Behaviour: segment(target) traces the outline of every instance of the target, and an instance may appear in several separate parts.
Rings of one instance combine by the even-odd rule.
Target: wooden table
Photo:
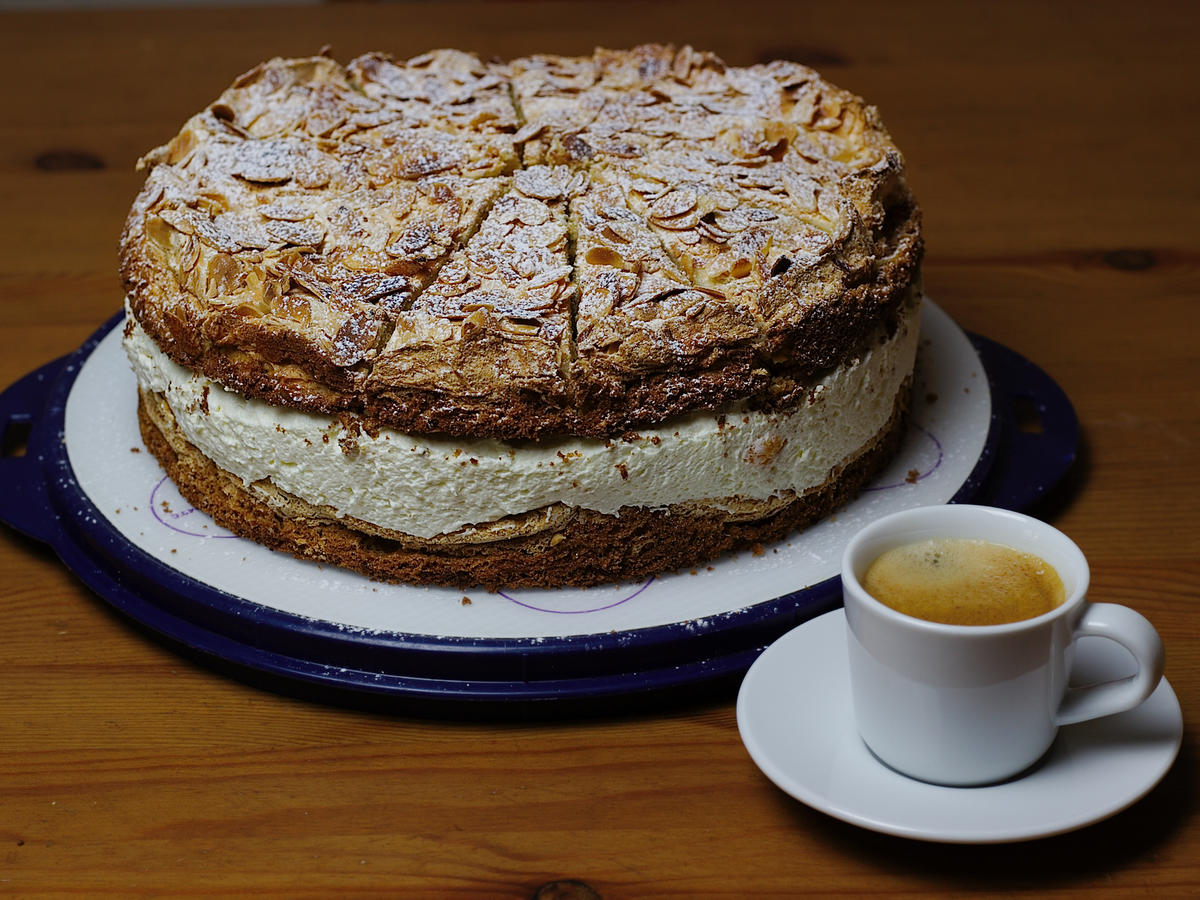
[[[1181,757],[1160,787],[1125,813],[1076,833],[1023,845],[971,847],[914,843],[845,826],[786,797],[753,766],[738,737],[731,688],[682,706],[579,720],[516,722],[443,721],[326,706],[238,682],[154,640],[92,595],[43,546],[0,528],[0,896],[531,896],[555,880],[568,896],[643,897],[814,894],[921,896],[986,888],[1064,894],[1172,896],[1200,892],[1200,827],[1196,799],[1196,723],[1200,718],[1200,426],[1197,419],[1200,309],[1197,7],[1184,3],[863,3],[739,3],[412,3],[230,12],[197,10],[0,14],[0,346],[0,386],[73,349],[120,306],[114,247],[124,215],[141,182],[132,165],[250,65],[270,55],[306,55],[329,43],[340,60],[373,48],[404,56],[442,45],[507,56],[542,50],[570,53],[655,39],[694,43],[739,64],[782,56],[807,62],[876,103],[906,156],[927,223],[926,289],[959,323],[1020,351],[1050,373],[1072,397],[1084,428],[1081,459],[1069,479],[1036,511],[1073,535],[1092,560],[1094,597],[1137,606],[1157,624],[1168,646],[1167,671],[1189,724]]]

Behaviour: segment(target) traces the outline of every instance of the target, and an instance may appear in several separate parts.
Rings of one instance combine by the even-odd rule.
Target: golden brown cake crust
[[[269,484],[245,487],[240,479],[219,468],[187,441],[162,397],[139,391],[138,416],[142,439],[188,501],[234,533],[297,557],[340,566],[386,582],[496,588],[583,586],[642,578],[711,561],[724,553],[757,548],[815,522],[854,497],[894,453],[904,433],[910,391],[900,390],[890,421],[856,455],[830,474],[826,483],[799,496],[789,493],[762,501],[691,502],[660,511],[628,506],[615,516],[584,509],[535,510],[525,516],[492,524],[482,538],[448,534],[427,540],[385,530],[281,494]]]
[[[872,107],[795,63],[736,68],[688,47],[648,46],[575,58],[536,56],[503,63],[444,49],[402,62],[371,53],[343,66],[325,57],[267,61],[244,75],[168,143],[142,160],[149,173],[121,237],[121,272],[134,316],[171,359],[252,398],[310,411],[355,413],[402,430],[507,439],[618,434],[692,411],[746,400],[751,407],[783,411],[798,403],[806,379],[849,358],[919,288],[920,216],[905,183],[903,162]]]

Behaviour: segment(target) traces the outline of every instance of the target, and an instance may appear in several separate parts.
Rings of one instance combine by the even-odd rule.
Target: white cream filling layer
[[[614,514],[628,506],[659,508],[685,501],[730,498],[766,499],[790,488],[799,493],[824,483],[832,471],[879,433],[892,415],[897,392],[913,370],[919,337],[919,311],[913,307],[890,339],[812,383],[808,401],[786,415],[757,412],[696,413],[658,427],[639,430],[637,438],[612,440],[575,438],[516,443],[423,436],[385,429],[376,436],[348,433],[337,418],[285,409],[239,395],[172,362],[140,327],[126,307],[132,327],[123,344],[142,389],[163,394],[186,438],[215,464],[250,485],[263,479],[303,500],[387,529],[427,538],[556,503]]]

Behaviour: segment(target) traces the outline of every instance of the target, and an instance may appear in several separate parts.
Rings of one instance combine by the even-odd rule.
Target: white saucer
[[[741,685],[737,705],[738,730],[753,760],[769,779],[791,796],[831,816],[875,831],[923,840],[958,843],[995,843],[1044,837],[1086,826],[1123,810],[1148,793],[1166,774],[1179,752],[1183,728],[1179,702],[1165,678],[1147,701],[1129,712],[1062,728],[1049,753],[1028,774],[1001,784],[970,788],[941,787],[906,778],[879,762],[859,739],[850,706],[844,612],[839,609],[803,624],[776,641],[753,664]],[[1078,643],[1073,683],[1106,681],[1132,673],[1132,658],[1113,641],[1086,637]]]

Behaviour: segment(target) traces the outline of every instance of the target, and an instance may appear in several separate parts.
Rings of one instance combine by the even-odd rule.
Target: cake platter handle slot
[[[14,383],[0,394],[0,520],[31,538],[50,543],[59,532],[58,520],[48,497],[46,454],[52,440],[60,439],[60,432],[50,430],[50,425],[56,418],[47,407],[59,375],[71,357],[64,356],[40,367]]]
[[[1075,461],[1079,439],[1079,424],[1074,408],[1062,388],[1044,371],[1020,354],[999,343],[972,333],[970,338],[981,358],[991,383],[994,417],[999,419],[998,442],[995,458],[980,496],[970,501],[1016,510],[1026,509],[1039,499],[1065,475]]]

